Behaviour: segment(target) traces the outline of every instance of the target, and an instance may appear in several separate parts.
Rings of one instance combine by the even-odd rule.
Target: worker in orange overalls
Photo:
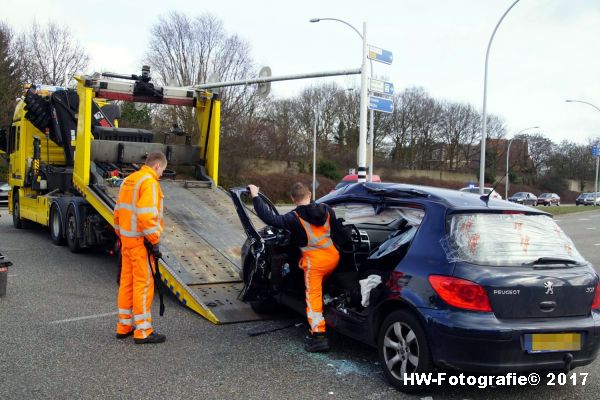
[[[160,256],[160,235],[163,228],[163,195],[158,181],[166,167],[167,163],[165,155],[157,152],[148,155],[144,166],[123,180],[114,210],[114,228],[121,242],[122,264],[118,297],[118,318],[116,336],[119,340],[133,335],[135,344],[154,343],[163,343],[166,337],[153,331],[152,324],[151,309],[154,293],[153,268],[158,268],[157,261]],[[154,262],[149,261],[154,257]],[[149,251],[153,257],[149,257]]]
[[[299,264],[300,268],[304,271],[304,278],[306,298],[306,310],[310,331],[305,347],[308,352],[321,352],[329,350],[329,346],[326,334],[326,325],[323,313],[322,283],[333,272],[339,261],[340,256],[331,238],[332,226],[336,227],[336,218],[332,209],[323,204],[317,204],[311,201],[311,193],[307,186],[299,182],[293,185],[291,189],[291,199],[297,207],[292,211],[283,215],[275,215],[258,195],[259,188],[254,185],[249,185],[248,188],[253,199],[253,204],[258,216],[268,225],[286,229],[291,232],[291,241],[299,247],[302,255]]]

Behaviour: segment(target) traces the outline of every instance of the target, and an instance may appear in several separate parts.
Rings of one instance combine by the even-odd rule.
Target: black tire
[[[405,393],[416,393],[425,390],[428,386],[410,385],[404,385],[403,373],[428,373],[434,371],[427,337],[417,318],[407,310],[396,310],[386,317],[379,330],[377,342],[380,362],[386,378],[390,384]]]
[[[65,241],[63,230],[63,219],[58,205],[55,202],[51,207],[50,211],[49,224],[49,228],[50,236],[52,241],[55,245],[60,246],[64,245]]]
[[[252,301],[249,302],[252,309],[258,314],[275,314],[281,311],[281,306],[277,303],[275,299],[270,298],[268,299],[264,299]]]
[[[79,222],[74,210],[73,206],[69,206],[67,213],[66,220],[66,240],[69,248],[73,253],[77,253],[81,251],[81,247],[79,239],[77,234],[78,230],[78,226]]]
[[[13,226],[17,229],[23,229],[24,227],[23,221],[20,217],[20,207],[18,195],[18,189],[14,188],[16,189],[13,189],[13,211],[12,215],[13,221]]]
[[[174,179],[176,176],[176,171],[165,169],[162,174],[161,179]]]

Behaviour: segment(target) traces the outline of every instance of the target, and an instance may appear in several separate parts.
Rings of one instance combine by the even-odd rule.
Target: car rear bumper
[[[538,205],[548,205],[557,204],[557,202],[555,201],[539,200],[537,201]]]
[[[600,313],[594,312],[591,316],[547,319],[528,319],[499,320],[493,314],[487,313],[463,312],[426,309],[419,309],[427,321],[433,361],[439,367],[474,372],[494,373],[499,372],[518,372],[552,370],[561,370],[565,368],[565,355],[570,352],[573,357],[571,368],[589,364],[596,358],[600,344]],[[579,351],[546,352],[542,353],[528,353],[524,348],[524,335],[534,333],[565,333],[576,332],[582,334],[582,345]]]

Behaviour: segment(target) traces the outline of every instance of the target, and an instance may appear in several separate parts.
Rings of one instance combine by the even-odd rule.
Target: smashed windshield
[[[346,224],[366,224],[387,225],[396,220],[402,218],[407,220],[408,224],[414,226],[419,226],[424,216],[424,210],[406,207],[386,207],[377,209],[374,205],[368,204],[345,203],[333,207],[337,218],[344,218]]]
[[[450,216],[446,251],[450,261],[465,261],[477,264],[492,265],[522,265],[526,263],[531,263],[542,258],[552,258],[570,260],[579,263],[585,261],[570,239],[562,230],[551,217],[542,215],[473,213],[475,214],[459,214]]]

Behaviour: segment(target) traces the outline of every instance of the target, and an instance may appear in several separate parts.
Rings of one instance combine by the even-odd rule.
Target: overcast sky
[[[348,0],[258,1],[226,0],[213,2],[184,0],[111,1],[21,0],[5,3],[0,18],[19,31],[27,28],[34,18],[42,24],[50,20],[67,26],[90,54],[92,70],[136,73],[140,70],[151,27],[159,16],[175,10],[193,17],[209,12],[220,18],[228,32],[237,34],[249,42],[257,68],[267,64],[276,75],[359,68],[361,55],[361,40],[348,26],[332,21],[309,23],[311,17],[332,17],[345,20],[361,30],[363,21],[367,23],[368,43],[394,52],[394,63],[390,66],[376,63],[374,73],[393,82],[397,91],[412,86],[421,86],[436,98],[472,103],[476,108],[482,109],[485,50],[494,26],[513,0],[402,0],[364,1]],[[488,111],[506,119],[509,137],[519,130],[537,125],[545,135],[557,143],[564,139],[585,143],[588,138],[600,136],[600,112],[585,104],[564,102],[568,98],[587,101],[600,107],[600,0],[521,0],[509,13],[498,30],[490,54],[488,82]],[[273,82],[272,95],[279,97],[295,95],[304,87],[324,81]],[[343,87],[359,87],[358,78],[336,78]]]

